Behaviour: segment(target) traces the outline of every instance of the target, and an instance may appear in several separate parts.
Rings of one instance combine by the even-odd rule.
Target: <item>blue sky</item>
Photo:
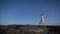
[[[58,0],[0,0],[0,24],[27,24],[38,25],[40,21],[40,14],[43,13],[44,15],[44,24],[47,25],[60,25],[60,1]]]

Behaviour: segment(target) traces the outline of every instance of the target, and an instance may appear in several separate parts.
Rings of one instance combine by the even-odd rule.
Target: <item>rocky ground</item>
[[[0,34],[41,34],[39,33],[43,34],[44,31],[42,26],[42,28],[38,26],[37,28],[37,26],[25,25],[0,25]],[[42,30],[43,32],[41,32]]]
[[[45,28],[47,27],[36,26],[32,25],[0,25],[0,34],[45,34],[43,33],[49,30]],[[55,31],[55,30],[54,29],[54,31]],[[59,31],[60,31],[60,30],[59,29]]]

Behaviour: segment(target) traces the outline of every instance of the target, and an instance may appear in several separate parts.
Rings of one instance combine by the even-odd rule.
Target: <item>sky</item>
[[[40,19],[40,17],[41,15],[39,14],[43,13],[44,19],[44,25],[60,25],[60,0],[0,0],[0,24],[5,24],[3,25],[7,24],[5,25],[12,24],[26,24],[35,25],[39,25],[41,17]]]

